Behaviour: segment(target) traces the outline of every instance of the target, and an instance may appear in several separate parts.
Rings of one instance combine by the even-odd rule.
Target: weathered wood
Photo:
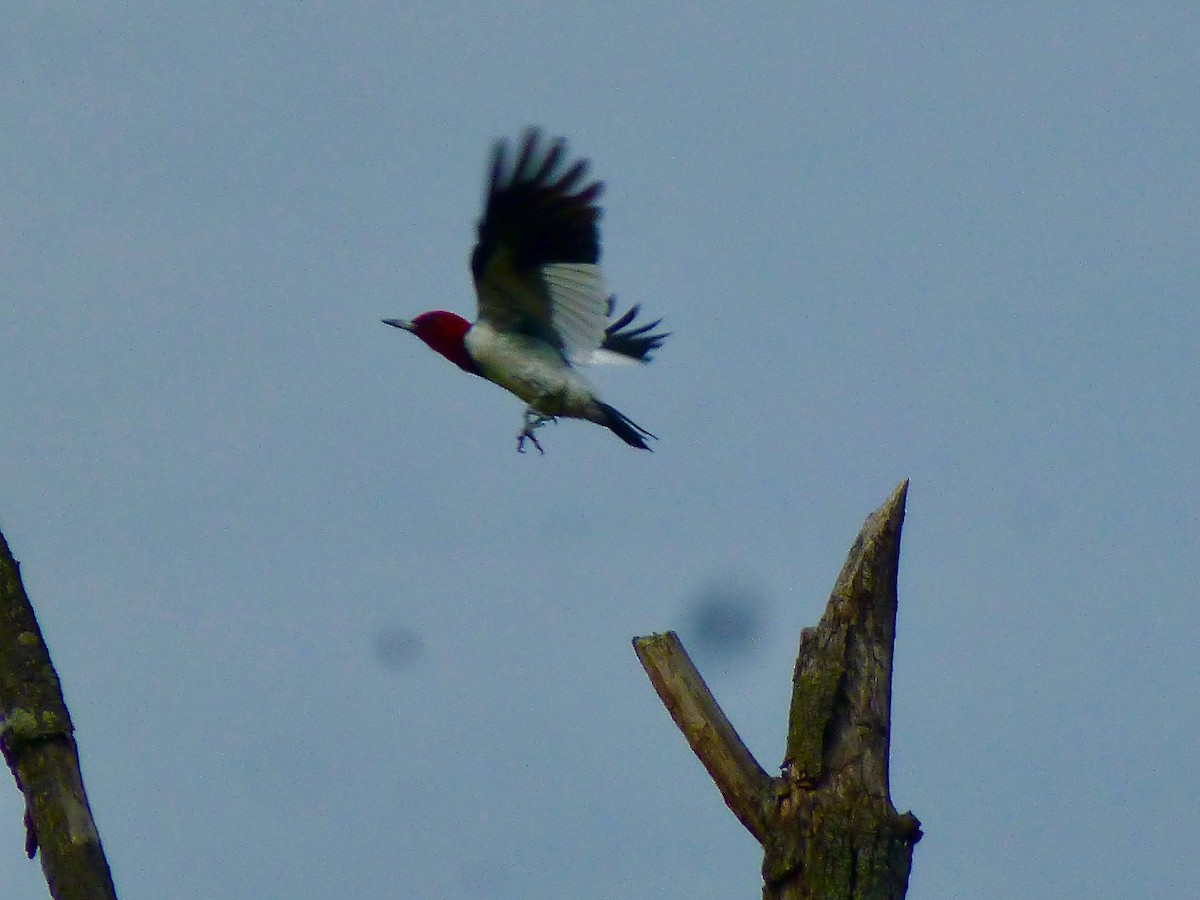
[[[867,519],[852,548],[817,627],[803,629],[794,673],[786,752],[779,778],[768,778],[730,725],[674,634],[634,638],[635,649],[663,702],[716,783],[731,810],[764,846],[763,897],[767,900],[897,900],[905,896],[914,846],[921,836],[920,823],[911,813],[899,814],[891,803],[888,778],[892,662],[897,604],[897,580],[901,530],[908,484],[903,482],[883,506]]]
[[[40,850],[42,866],[52,897],[58,900],[115,900],[116,893],[84,789],[73,728],[61,689],[32,607],[21,582],[18,565],[0,533],[0,748],[25,799],[26,851],[31,858]]]
[[[764,839],[767,815],[764,805],[770,794],[771,779],[754,758],[722,711],[675,633],[668,632],[634,639],[634,648],[659,696],[692,748],[720,789],[729,808],[760,842]]]

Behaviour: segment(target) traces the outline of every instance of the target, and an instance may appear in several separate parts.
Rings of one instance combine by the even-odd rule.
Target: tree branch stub
[[[764,839],[767,815],[764,804],[771,787],[771,780],[742,741],[718,704],[675,633],[667,632],[633,639],[633,646],[656,691],[691,747],[717,785],[731,811],[760,842]]]

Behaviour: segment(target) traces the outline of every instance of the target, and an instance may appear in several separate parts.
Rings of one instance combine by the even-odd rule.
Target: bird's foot
[[[545,451],[531,429],[524,429],[518,434],[517,453],[525,453],[525,444],[526,440],[530,440],[540,454],[544,455]]]
[[[557,418],[539,413],[527,407],[524,416],[524,425],[518,436],[517,453],[525,453],[525,441],[530,441],[543,456],[545,452],[534,432],[547,422],[557,423]]]

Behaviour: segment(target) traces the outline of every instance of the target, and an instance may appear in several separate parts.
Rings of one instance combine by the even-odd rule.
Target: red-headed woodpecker
[[[634,323],[640,307],[635,306],[610,323],[616,300],[608,294],[599,264],[598,207],[595,202],[603,189],[600,181],[585,182],[589,163],[582,159],[564,167],[565,141],[558,138],[545,147],[537,130],[529,130],[513,160],[503,139],[495,145],[484,210],[470,263],[476,291],[478,315],[474,324],[449,311],[425,312],[412,320],[386,319],[385,323],[411,332],[465,371],[493,381],[527,403],[516,449],[522,453],[527,439],[543,452],[534,430],[559,416],[589,420],[607,427],[630,446],[649,450],[645,439],[655,436],[600,399],[593,387],[573,366],[580,363],[649,361],[649,353],[660,346],[667,335],[653,332],[661,320],[646,324]]]

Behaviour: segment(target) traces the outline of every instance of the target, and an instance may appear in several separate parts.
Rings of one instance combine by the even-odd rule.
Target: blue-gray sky
[[[668,719],[627,646],[632,635],[679,626],[728,714],[766,767],[779,764],[798,628],[815,623],[858,526],[903,477],[912,479],[902,561],[892,765],[894,802],[923,820],[909,897],[1175,898],[1200,894],[1195,776],[1200,734],[1200,416],[1200,53],[1200,14],[1192,4],[726,6],[563,4],[37,4],[7,11],[0,35],[0,524],[19,558],[75,717],[90,796],[122,897],[756,897],[760,856]],[[474,310],[467,265],[490,142],[535,123],[567,137],[607,183],[603,236],[607,276],[621,299],[663,316],[674,334],[650,367],[597,374],[608,400],[661,437],[653,454],[633,452],[600,428],[569,422],[544,430],[545,457],[514,453],[521,404],[377,320],[437,308]],[[39,867],[23,859],[19,794],[0,787],[0,895],[44,897]],[[736,654],[703,637],[696,605],[746,595]]]

